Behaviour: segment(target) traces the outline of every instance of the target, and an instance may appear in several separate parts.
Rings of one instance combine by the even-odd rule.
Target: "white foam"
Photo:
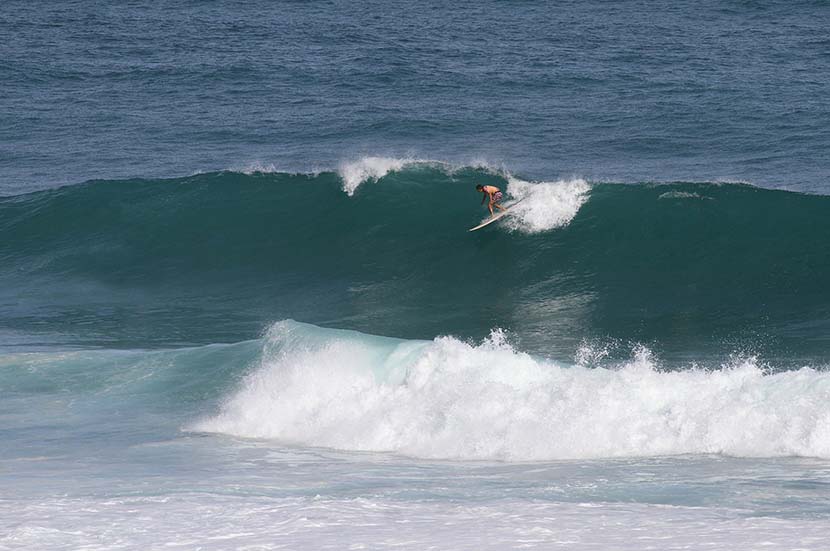
[[[769,375],[751,359],[735,361],[718,370],[660,371],[645,350],[617,369],[566,367],[513,350],[497,334],[477,347],[445,336],[427,342],[366,340],[358,334],[329,333],[327,338],[310,341],[301,337],[303,324],[283,322],[276,324],[267,338],[268,344],[259,365],[236,393],[229,397],[219,414],[198,424],[195,429],[247,437],[275,438],[287,442],[349,450],[389,451],[417,457],[515,460],[530,460],[711,453],[739,456],[830,456],[830,373],[806,368]]]
[[[509,228],[527,233],[538,233],[567,225],[575,217],[579,210],[587,200],[590,185],[583,179],[563,180],[552,182],[528,182],[509,176],[508,192],[513,198],[523,200],[512,209],[514,216],[505,217],[505,225]]]
[[[512,492],[500,501],[423,500],[414,502],[403,497],[379,497],[333,498],[326,496],[273,498],[261,490],[242,493],[228,489],[223,492],[181,491],[155,496],[84,497],[79,499],[57,497],[33,501],[0,499],[0,514],[7,524],[0,536],[0,547],[12,549],[65,550],[159,549],[164,548],[215,550],[238,549],[427,549],[453,550],[556,549],[630,550],[733,549],[778,549],[827,550],[827,524],[824,518],[775,518],[755,516],[724,508],[683,507],[632,503],[562,503],[516,498]]]
[[[355,161],[341,163],[338,171],[343,181],[343,189],[350,197],[354,194],[360,185],[365,182],[378,180],[385,176],[390,172],[401,170],[405,165],[420,162],[416,159],[408,158],[405,159],[397,158],[368,156]]]

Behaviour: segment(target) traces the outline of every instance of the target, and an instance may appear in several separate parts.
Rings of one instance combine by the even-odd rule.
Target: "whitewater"
[[[827,544],[825,489],[829,478],[830,375],[820,368],[775,372],[752,358],[730,358],[718,369],[665,370],[646,348],[634,350],[631,358],[612,367],[589,367],[602,352],[584,349],[568,364],[520,352],[500,330],[476,344],[449,337],[415,341],[330,329],[287,320],[274,323],[259,340],[172,350],[29,352],[2,356],[5,443],[0,459],[4,489],[1,544],[4,548],[99,549],[175,546],[221,549],[251,546],[267,548],[424,547],[447,549],[558,548],[639,549],[653,545],[673,550],[705,545],[820,549]],[[785,483],[799,511],[783,507],[774,489]],[[47,477],[50,486],[33,485]]]
[[[830,459],[830,374],[808,368],[768,375],[753,359],[736,360],[718,370],[688,369],[662,372],[645,349],[637,351],[634,358],[612,369],[559,365],[515,351],[498,331],[477,347],[446,336],[427,343],[389,341],[348,332],[324,331],[292,322],[279,322],[269,329],[261,363],[244,381],[241,388],[224,403],[219,415],[196,424],[194,429],[251,438],[270,438],[302,445],[339,449],[399,453],[413,457],[516,461],[694,454],[718,454],[746,457],[809,456]]]
[[[210,172],[181,178],[94,181],[0,199],[0,254],[4,260],[0,275],[0,329],[9,336],[6,346],[32,341],[51,344],[131,347],[196,345],[249,339],[273,321],[288,318],[375,334],[427,339],[443,334],[465,339],[481,339],[497,326],[517,333],[526,351],[570,360],[586,340],[618,359],[628,354],[629,342],[646,344],[667,363],[697,361],[711,367],[728,354],[758,356],[783,369],[824,364],[829,305],[823,277],[830,272],[830,225],[820,222],[830,216],[828,197],[721,182],[624,183],[525,178],[500,168],[479,165],[459,166],[446,162],[368,157],[337,171],[294,173],[267,170]],[[479,236],[463,233],[485,215],[474,187],[480,181],[501,187],[510,200],[521,200],[512,214]],[[90,317],[90,304],[102,307]],[[85,332],[73,331],[80,324],[90,328]]]

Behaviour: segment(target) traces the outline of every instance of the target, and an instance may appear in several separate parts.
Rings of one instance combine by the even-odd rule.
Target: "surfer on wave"
[[[504,211],[505,209],[498,204],[502,199],[503,195],[499,188],[491,185],[482,185],[480,184],[476,186],[476,190],[486,195],[482,199],[482,205],[489,196],[489,201],[488,208],[491,216],[494,216],[494,208]]]

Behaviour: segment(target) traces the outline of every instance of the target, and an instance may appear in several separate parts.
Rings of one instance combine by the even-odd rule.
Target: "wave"
[[[226,398],[219,413],[195,423],[190,429],[246,437],[279,439],[284,442],[349,450],[396,452],[410,456],[451,459],[535,460],[688,454],[723,454],[735,456],[830,456],[830,373],[807,368],[771,375],[752,358],[733,360],[717,370],[661,371],[647,350],[640,350],[632,359],[612,369],[571,366],[535,357],[514,349],[498,330],[478,346],[445,336],[429,341],[410,341],[372,336],[350,331],[329,330],[285,320],[272,326],[264,339],[262,356],[240,386]]]
[[[203,339],[185,336],[172,342],[229,342],[249,337],[270,320],[292,317],[310,322],[410,337],[426,337],[444,332],[479,338],[495,325],[521,334],[528,349],[549,351],[556,345],[570,355],[582,340],[607,337],[698,350],[713,347],[772,346],[796,359],[826,350],[830,308],[826,285],[830,271],[830,198],[730,184],[704,183],[632,184],[590,183],[580,179],[530,182],[491,167],[447,165],[430,161],[366,159],[340,173],[220,172],[167,180],[100,181],[0,199],[0,328],[44,330],[52,322],[63,332],[81,325],[103,333],[114,331],[175,335],[209,326],[218,328]],[[512,217],[477,233],[466,232],[486,213],[474,188],[478,182],[497,185],[519,202]],[[247,320],[242,330],[220,335],[222,326],[236,319]],[[170,316],[151,324],[141,322],[147,312]],[[25,296],[32,310],[20,311],[18,296]],[[90,304],[102,306],[89,315]]]
[[[83,351],[0,355],[0,391],[10,404],[39,404],[41,422],[58,430],[63,419],[101,430],[124,430],[117,423],[140,422],[174,431],[217,433],[235,437],[270,439],[286,444],[356,451],[389,452],[422,458],[521,461],[696,454],[720,454],[739,457],[830,456],[830,371],[809,367],[777,372],[754,357],[730,357],[716,369],[700,369],[692,362],[680,369],[666,370],[647,347],[634,348],[627,359],[600,368],[592,365],[597,352],[582,351],[573,362],[562,362],[523,352],[500,329],[478,344],[443,335],[429,340],[405,340],[284,320],[273,324],[260,340],[171,350]]]

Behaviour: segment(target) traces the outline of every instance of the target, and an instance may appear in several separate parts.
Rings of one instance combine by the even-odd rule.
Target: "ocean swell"
[[[830,295],[825,291],[830,271],[830,197],[758,189],[747,185],[700,183],[632,184],[590,183],[579,179],[532,182],[485,167],[454,167],[439,163],[363,161],[351,183],[373,181],[343,193],[349,180],[339,173],[221,172],[168,180],[101,181],[0,199],[0,330],[70,332],[83,324],[105,339],[135,338],[191,345],[248,339],[273,319],[291,318],[378,333],[421,338],[443,333],[480,338],[496,325],[519,333],[530,350],[571,354],[581,340],[605,337],[653,343],[685,352],[713,349],[775,347],[779,358],[825,355],[830,327]],[[466,231],[488,214],[474,186],[482,182],[501,187],[510,201],[520,200],[511,215],[479,232]],[[87,314],[92,304],[100,306],[92,318]]]

